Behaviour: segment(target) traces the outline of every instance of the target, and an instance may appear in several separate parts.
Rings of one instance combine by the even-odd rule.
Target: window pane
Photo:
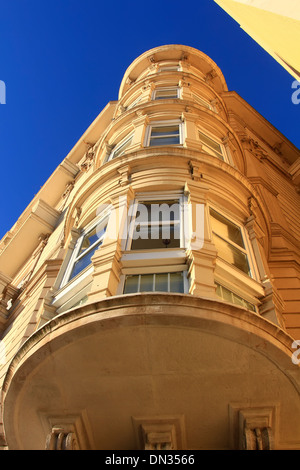
[[[151,137],[155,136],[168,135],[175,135],[179,134],[179,126],[177,125],[173,125],[175,126],[166,126],[156,127],[152,127],[151,132]]]
[[[212,109],[212,106],[206,101],[201,98],[197,95],[193,94],[194,99],[197,101],[203,106],[207,107],[208,109]],[[199,133],[200,135],[200,132]]]
[[[126,277],[124,290],[124,294],[134,293],[138,292],[138,289],[139,275],[130,275]]]
[[[179,136],[176,136],[172,137],[163,137],[155,139],[150,138],[150,146],[172,145],[174,145],[180,144],[180,141]]]
[[[101,243],[100,241],[99,244],[97,244],[77,261],[74,264],[71,274],[70,279],[74,278],[74,277],[91,264],[91,258],[95,252],[99,247]]]
[[[156,249],[180,247],[180,223],[179,219],[180,215],[180,205],[178,201],[152,201],[138,204],[137,214],[132,239],[131,249],[135,250],[142,249]]]
[[[125,152],[126,148],[129,147],[132,141],[132,138],[130,138],[130,139],[126,141],[118,147],[116,149],[113,153],[113,158],[115,158],[121,155]]]
[[[159,71],[159,72],[166,71],[177,71],[179,70],[179,66],[164,66],[160,68]]]
[[[177,273],[170,273],[170,292],[184,293],[183,273],[184,272],[181,272]]]
[[[161,234],[159,238],[153,238],[151,235],[150,226],[149,228],[148,235],[148,239],[137,238],[132,240],[131,247],[132,250],[157,249],[176,248],[180,248],[180,237],[174,238],[174,231],[170,233],[171,237],[169,238],[162,238]],[[143,230],[143,234],[145,233]]]
[[[168,292],[168,274],[166,273],[159,274],[161,273],[155,275],[155,291],[162,292]]]
[[[176,89],[166,89],[162,90],[156,90],[155,94],[155,98],[156,100],[161,99],[169,99],[176,98],[178,97]]]
[[[140,284],[140,292],[152,292],[153,290],[153,278],[154,278],[153,274],[143,274],[145,275],[141,275]]]
[[[87,233],[84,237],[79,251],[78,256],[88,249],[89,248],[98,240],[99,240],[99,235],[102,236],[98,233],[97,227],[94,227],[91,231]]]
[[[232,241],[236,244],[243,248],[245,248],[240,228],[218,213],[211,209],[210,212],[211,216],[211,220],[212,230],[220,236],[228,239]]]
[[[255,306],[244,299],[223,286],[217,283],[216,286],[216,294],[224,300],[246,308],[251,311],[256,311]]]
[[[210,147],[219,153],[222,153],[222,151],[221,147],[217,142],[206,135],[199,131],[200,140],[205,143]]]
[[[215,234],[213,234],[213,239],[216,247],[218,251],[218,256],[247,274],[250,275],[250,270],[246,254],[241,251]]]

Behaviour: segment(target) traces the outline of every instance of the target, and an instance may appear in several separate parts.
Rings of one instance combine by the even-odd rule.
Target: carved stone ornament
[[[66,185],[66,188],[62,196],[63,199],[67,198],[73,189],[74,188],[75,180],[74,180],[70,182]]]
[[[60,427],[54,427],[47,437],[46,440],[45,450],[79,450],[77,440],[74,432],[69,432]]]
[[[252,153],[259,159],[264,159],[268,157],[268,155],[266,151],[260,146],[258,142],[251,138],[245,137],[242,140],[242,142],[247,144],[248,148],[248,150]]]
[[[172,442],[172,436],[170,432],[150,432],[146,434],[145,439],[145,450],[171,450],[173,449]]]
[[[83,162],[80,167],[81,169],[81,171],[85,172],[89,170],[92,165],[94,161],[95,155],[95,149],[93,145],[90,145],[85,155],[85,159]]]
[[[253,429],[245,427],[244,432],[244,447],[243,445],[244,450],[272,450],[272,432],[271,428],[267,427],[257,427]]]
[[[217,75],[216,71],[212,69],[211,71],[206,74],[205,79],[206,82],[211,82],[215,77],[216,79]]]

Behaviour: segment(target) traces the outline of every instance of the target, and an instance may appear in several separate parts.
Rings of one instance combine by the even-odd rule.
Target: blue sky
[[[107,103],[117,99],[119,87],[125,70],[135,58],[150,48],[166,44],[182,44],[197,48],[211,57],[222,70],[230,90],[237,92],[300,149],[299,123],[300,105],[293,104],[291,99],[293,78],[240,28],[213,0],[191,0],[186,3],[181,0],[164,0],[148,2],[135,1],[65,0],[0,0],[1,15],[0,38],[0,79],[6,84],[6,104],[0,104],[0,154],[1,158],[0,191],[1,216],[0,239],[9,230],[44,183]]]

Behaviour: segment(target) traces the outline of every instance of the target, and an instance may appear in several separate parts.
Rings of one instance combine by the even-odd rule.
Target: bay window
[[[249,263],[248,256],[241,227],[232,222],[219,213],[212,209],[210,209],[210,216],[213,240],[218,252],[218,256],[241,271],[250,276],[252,275]]]
[[[80,273],[92,263],[91,259],[96,250],[98,250],[102,244],[106,233],[107,221],[104,221],[100,224],[98,224],[90,230],[82,234],[78,241],[73,254],[72,262],[70,263],[68,280],[70,281],[72,279]]]
[[[202,131],[198,130],[198,133],[199,139],[202,145],[202,150],[207,153],[216,157],[222,160],[224,160],[224,156],[225,152],[223,145],[220,143],[215,139],[209,136],[205,133]]]
[[[146,140],[145,145],[150,147],[168,145],[175,145],[182,144],[183,139],[182,134],[182,122],[178,120],[174,121],[165,121],[153,123],[148,127],[146,135]]]
[[[185,293],[185,286],[184,288],[185,281],[184,277],[186,273],[182,272],[152,273],[127,275],[125,279],[124,290],[124,294],[144,292],[164,292]]]
[[[163,88],[158,88],[155,90],[154,90],[152,98],[155,100],[168,99],[174,99],[179,98],[179,89],[176,87],[161,87]]]
[[[131,145],[133,138],[133,134],[132,134],[121,141],[121,142],[114,146],[114,147],[106,160],[106,162],[107,162],[122,155],[123,155],[127,148]]]
[[[167,292],[188,293],[188,287],[185,245],[184,223],[188,221],[187,210],[187,204],[184,196],[180,190],[175,192],[146,193],[137,194],[129,210],[127,238],[121,260],[122,268],[122,275],[118,293],[159,292]]]
[[[241,225],[214,209],[210,207],[210,223],[212,239],[217,251],[217,256],[214,274],[216,287],[216,292],[217,296],[228,302],[244,307],[251,311],[257,311],[260,304],[260,299],[264,294],[264,289],[259,279],[256,262],[249,238],[246,229]]]
[[[183,220],[184,204],[182,196],[173,198],[161,195],[161,199],[149,196],[144,199],[142,197],[135,200],[130,209],[131,217],[129,229],[129,234],[127,244],[127,249],[134,250],[149,250],[179,248],[184,245],[183,235]]]

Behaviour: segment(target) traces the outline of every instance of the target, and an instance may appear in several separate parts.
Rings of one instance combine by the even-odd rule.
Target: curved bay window
[[[138,274],[126,276],[124,287],[124,294],[144,292],[165,292],[184,293],[185,289],[184,285],[185,283],[185,272],[181,271],[182,272],[156,273]]]
[[[119,289],[119,293],[160,292],[167,292],[187,293],[189,289],[189,284],[187,276],[187,271],[185,247],[186,242],[183,223],[187,223],[187,212],[185,196],[179,191],[164,193],[145,193],[139,194],[131,206],[129,214],[129,223],[126,242],[122,258],[122,278]]]
[[[202,150],[207,153],[216,157],[222,160],[224,160],[225,149],[224,148],[217,140],[211,137],[199,129],[198,132],[199,139],[202,145]]]
[[[249,263],[248,256],[242,233],[241,228],[214,210],[210,208],[211,224],[213,240],[218,252],[218,256],[241,271],[250,276],[252,275]]]
[[[145,145],[150,147],[168,145],[175,145],[182,144],[183,139],[182,132],[182,122],[178,120],[173,121],[164,121],[152,123],[147,129],[146,140]]]
[[[71,280],[80,273],[92,263],[91,259],[96,250],[102,245],[105,236],[107,224],[107,219],[101,223],[98,224],[87,232],[84,232],[79,239],[75,248],[73,256],[73,262],[70,263],[68,280]]]
[[[66,259],[62,267],[63,275],[59,288],[53,298],[52,305],[57,308],[57,313],[63,312],[87,300],[87,295],[91,286],[93,270],[92,257],[96,251],[100,248],[103,243],[105,238],[109,214],[108,212],[84,228],[78,238],[73,249],[70,257]]]

